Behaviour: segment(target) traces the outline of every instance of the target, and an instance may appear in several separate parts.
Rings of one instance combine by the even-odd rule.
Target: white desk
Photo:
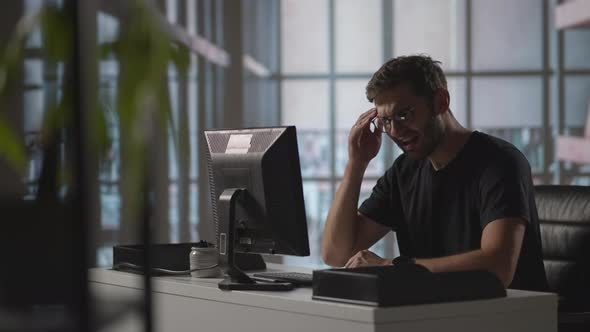
[[[555,294],[510,290],[507,298],[462,302],[381,308],[312,300],[312,288],[301,288],[288,292],[223,291],[217,288],[218,279],[202,279],[187,277],[155,277],[152,283],[156,331],[228,331],[253,332],[268,331],[293,332],[402,331],[506,331],[557,332],[557,298]],[[103,303],[115,303],[117,299],[141,298],[142,294],[142,276],[105,269],[92,269],[89,274],[90,286]],[[132,331],[142,329],[141,317],[136,315],[111,326],[111,330]],[[282,269],[280,265],[269,264],[269,268]],[[290,271],[302,271],[302,268],[284,268]]]

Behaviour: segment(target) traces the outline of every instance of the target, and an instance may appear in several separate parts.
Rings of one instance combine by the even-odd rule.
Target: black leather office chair
[[[590,186],[558,186],[546,185],[535,187],[535,195],[540,223],[544,263],[550,290],[559,294],[559,332],[590,331]]]

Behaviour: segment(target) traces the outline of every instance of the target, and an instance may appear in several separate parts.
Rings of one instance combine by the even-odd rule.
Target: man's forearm
[[[446,272],[472,270],[486,270],[495,274],[507,288],[512,281],[514,271],[511,271],[510,266],[503,258],[502,254],[491,252],[487,252],[481,249],[476,250],[460,254],[436,258],[421,259],[417,259],[416,263],[424,266],[433,272]]]
[[[346,168],[343,179],[337,191],[326,221],[323,238],[322,249],[322,255],[324,260],[327,264],[340,266],[344,264],[349,257],[353,254],[352,251],[355,241],[355,235],[357,215],[357,207],[362,180],[366,166],[362,165],[355,165],[349,163]]]

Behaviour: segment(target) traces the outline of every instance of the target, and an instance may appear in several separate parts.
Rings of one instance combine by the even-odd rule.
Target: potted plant
[[[77,124],[73,121],[75,92],[71,85],[74,70],[69,62],[75,49],[72,1],[66,1],[64,6],[44,6],[38,12],[19,21],[11,38],[0,54],[0,99],[13,92],[6,88],[19,74],[18,68],[23,61],[25,41],[37,25],[41,26],[44,38],[42,51],[47,61],[52,63],[65,62],[61,97],[46,109],[39,140],[43,151],[43,165],[39,179],[39,190],[34,201],[27,201],[17,198],[0,203],[0,208],[10,216],[0,234],[0,254],[22,269],[11,269],[0,281],[1,304],[12,304],[18,300],[21,305],[53,303],[68,303],[75,294],[63,290],[77,281],[72,279],[74,269],[86,269],[86,266],[73,266],[71,251],[87,249],[72,246],[77,235],[71,231],[79,220],[73,220],[71,213],[75,184],[71,172],[73,163],[72,130]],[[151,129],[154,123],[165,127],[173,121],[168,93],[165,87],[169,63],[173,64],[181,71],[186,70],[189,63],[188,50],[172,43],[170,38],[161,28],[154,9],[142,0],[124,2],[129,7],[125,25],[115,42],[99,45],[96,58],[115,57],[121,69],[118,80],[116,101],[113,105],[101,100],[96,101],[96,107],[87,114],[90,144],[86,153],[91,154],[90,159],[99,162],[111,143],[106,118],[113,117],[120,123],[119,140],[128,161],[126,168],[121,170],[121,177],[126,177],[127,188],[124,192],[137,221],[149,219],[149,204],[146,198],[150,189],[150,169],[147,160],[153,137]],[[0,108],[0,156],[23,174],[28,159],[23,138],[15,133]],[[55,273],[44,282],[33,281],[37,269],[46,269],[65,273]],[[45,257],[40,264],[32,268],[30,259],[38,258],[39,253]],[[149,241],[147,226],[143,239]],[[15,248],[20,254],[17,259],[12,253]],[[98,86],[98,82],[92,81],[91,86]]]

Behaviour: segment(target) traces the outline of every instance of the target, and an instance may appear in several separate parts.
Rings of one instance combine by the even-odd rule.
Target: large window
[[[399,55],[425,53],[440,61],[447,74],[453,114],[464,126],[504,138],[517,146],[529,160],[536,183],[590,184],[590,166],[555,161],[554,138],[558,135],[582,135],[590,94],[590,30],[557,32],[553,24],[553,13],[556,0],[489,1],[485,0],[243,0],[239,2],[215,0],[159,0],[154,2],[179,43],[190,47],[190,70],[180,73],[172,65],[163,88],[168,89],[174,124],[163,133],[158,152],[159,211],[160,241],[170,242],[200,240],[214,241],[201,131],[206,128],[230,126],[297,125],[312,257],[291,261],[300,264],[321,264],[320,247],[324,223],[347,161],[347,141],[350,128],[359,115],[371,107],[364,94],[365,84],[384,61]],[[39,130],[47,108],[61,98],[60,86],[66,69],[62,63],[51,63],[42,57],[43,31],[37,30],[27,42],[26,58],[23,63],[23,129],[31,157],[27,169],[29,195],[35,195],[42,157],[39,147]],[[114,144],[99,168],[100,227],[98,261],[103,266],[111,263],[110,245],[120,243],[126,208],[121,193],[121,170],[126,160],[118,141],[119,131],[118,118],[107,118]],[[402,152],[386,138],[380,152],[370,165],[361,188],[361,201],[369,195],[375,182]],[[119,64],[115,57],[99,60],[99,99],[116,106]],[[114,41],[125,26],[114,5],[97,12],[97,43]],[[389,258],[395,254],[395,237],[391,234],[372,249]],[[23,11],[29,14],[42,4],[41,0],[23,1]],[[244,74],[228,80],[229,68],[237,65]],[[237,44],[228,37],[232,29],[243,38]],[[238,11],[238,16],[228,19],[229,7]]]
[[[347,140],[349,129],[360,114],[371,107],[364,96],[364,88],[371,75],[384,62],[394,56],[425,53],[440,61],[447,75],[453,113],[464,126],[506,139],[519,148],[530,161],[535,183],[590,184],[589,167],[557,162],[554,157],[554,137],[558,134],[582,134],[590,93],[590,66],[587,60],[590,50],[590,33],[583,31],[556,32],[552,20],[555,3],[549,0],[501,1],[471,0],[379,0],[369,1],[335,0],[311,1],[281,0],[281,69],[279,77],[281,85],[281,123],[298,125],[300,149],[311,235],[312,257],[306,260],[294,259],[296,263],[322,264],[320,255],[321,235],[332,197],[340,181],[347,158]],[[365,175],[359,204],[368,196],[377,178],[389,167],[400,152],[391,142],[386,142]],[[373,247],[380,255],[392,256],[395,249],[395,241],[388,238]]]

